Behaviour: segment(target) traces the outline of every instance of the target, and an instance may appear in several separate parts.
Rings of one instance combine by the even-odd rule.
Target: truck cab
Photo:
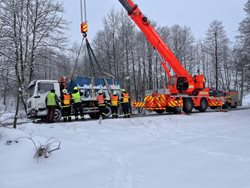
[[[39,118],[45,118],[47,114],[47,111],[45,101],[46,97],[51,90],[52,89],[54,89],[58,97],[60,97],[60,86],[58,81],[56,80],[33,80],[28,87],[29,98],[27,100],[27,108],[28,118],[34,119]],[[61,117],[61,113],[60,109],[57,109],[55,115],[55,120],[59,120]]]

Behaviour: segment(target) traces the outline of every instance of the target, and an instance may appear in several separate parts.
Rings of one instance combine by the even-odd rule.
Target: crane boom
[[[156,49],[163,59],[170,65],[174,72],[177,76],[192,77],[189,74],[176,57],[171,50],[164,42],[156,31],[153,27],[149,22],[147,18],[143,14],[135,3],[131,0],[119,0],[122,5],[127,11],[129,15],[144,34],[149,43],[151,44],[154,49]]]
[[[162,60],[162,65],[165,71],[170,78],[170,83],[168,86],[171,94],[175,94],[184,93],[191,95],[194,93],[199,93],[199,91],[203,90],[205,86],[205,80],[204,75],[195,75],[193,78],[187,71],[180,62],[171,50],[165,43],[154,28],[150,23],[147,18],[140,10],[136,4],[131,0],[119,0],[123,7],[127,10],[128,14],[144,34],[147,40],[151,45],[157,51],[160,56]],[[171,67],[175,74],[175,76],[171,76],[170,73],[165,63],[167,63]]]

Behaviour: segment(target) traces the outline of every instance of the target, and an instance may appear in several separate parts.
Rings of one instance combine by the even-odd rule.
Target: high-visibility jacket
[[[98,105],[101,106],[105,106],[105,99],[103,94],[101,94],[97,96]]]
[[[111,98],[111,106],[118,106],[118,101],[119,99],[117,95],[112,95]]]
[[[127,93],[123,93],[121,96],[121,102],[124,103],[129,103],[129,94]]]
[[[56,94],[52,92],[50,92],[49,94],[48,92],[47,98],[46,96],[47,106],[56,106],[57,102],[56,104]]]
[[[71,96],[70,94],[64,94],[63,97],[63,106],[66,107],[70,106]]]
[[[81,98],[79,90],[77,93],[73,93],[72,96],[74,103],[80,103],[81,102]]]

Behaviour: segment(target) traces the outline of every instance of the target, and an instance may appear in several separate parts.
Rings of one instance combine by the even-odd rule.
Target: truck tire
[[[60,120],[62,116],[62,114],[60,110],[59,109],[55,109],[55,112],[54,121],[60,121]]]
[[[207,100],[204,98],[202,98],[200,102],[199,112],[200,111],[201,112],[205,112],[207,110],[208,104]]]
[[[112,113],[111,108],[110,106],[106,106],[105,115],[105,117],[107,117],[111,116]]]
[[[183,105],[183,111],[186,113],[191,113],[193,109],[194,105],[193,107],[193,102],[191,98],[185,98],[183,102],[184,102]]]

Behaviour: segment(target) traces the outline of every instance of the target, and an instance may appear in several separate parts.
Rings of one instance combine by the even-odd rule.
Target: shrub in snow
[[[55,151],[60,149],[61,142],[58,140],[54,138],[52,138],[48,139],[46,143],[44,144],[39,143],[39,145],[37,145],[35,141],[34,142],[33,138],[29,137],[27,139],[31,140],[35,147],[35,153],[34,158],[36,158],[37,159],[42,157],[47,158],[49,157],[51,153]]]

